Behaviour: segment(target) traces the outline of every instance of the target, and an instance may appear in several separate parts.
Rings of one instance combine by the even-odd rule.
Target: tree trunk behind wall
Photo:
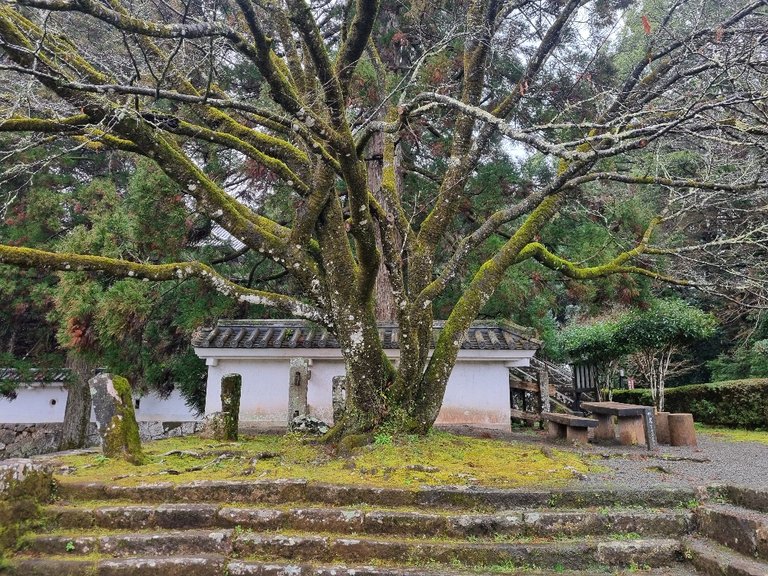
[[[67,385],[68,394],[64,417],[61,441],[59,446],[59,450],[67,450],[85,447],[90,420],[91,406],[91,396],[88,382],[92,369],[89,363],[77,354],[70,352],[67,356],[66,364],[71,373],[70,379]]]

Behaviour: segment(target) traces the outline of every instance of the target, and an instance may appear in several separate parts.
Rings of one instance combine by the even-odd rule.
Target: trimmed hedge
[[[768,379],[750,379],[702,384],[689,385],[666,389],[665,398],[665,411],[674,412],[691,412],[696,422],[714,425],[752,429],[759,428],[768,428]],[[653,406],[649,389],[615,390],[613,395],[614,401]]]

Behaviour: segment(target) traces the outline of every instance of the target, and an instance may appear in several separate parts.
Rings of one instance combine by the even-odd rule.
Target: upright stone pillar
[[[227,441],[235,441],[238,439],[239,417],[242,379],[240,374],[226,374],[222,379],[221,386],[222,421],[221,422],[220,433],[216,439]]]
[[[307,395],[308,391],[308,383],[310,374],[309,367],[309,361],[305,358],[291,358],[290,363],[289,404],[288,422],[289,426],[296,417],[309,415]]]
[[[346,403],[346,377],[342,375],[333,377],[332,382],[332,403],[334,424],[337,424],[342,418],[344,414]]]
[[[104,373],[90,379],[89,384],[97,427],[101,440],[103,454],[107,457],[122,458],[135,465],[142,464],[147,460],[141,449],[138,427],[135,416],[134,408],[130,386],[125,378],[115,375]]]
[[[645,435],[646,443],[648,450],[656,450],[658,447],[657,434],[656,421],[653,407],[648,407],[644,413]]]
[[[537,377],[539,388],[539,414],[546,412],[550,412],[551,404],[550,405],[549,384],[549,374],[545,366],[537,370]],[[543,430],[544,427],[544,421],[543,419],[539,422]]]

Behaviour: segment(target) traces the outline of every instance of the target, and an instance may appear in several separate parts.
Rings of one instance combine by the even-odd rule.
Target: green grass
[[[751,430],[719,427],[701,424],[696,423],[695,427],[698,433],[704,434],[722,440],[733,442],[755,442],[768,444],[768,431],[760,430]]]
[[[422,485],[474,485],[504,487],[557,486],[591,470],[589,461],[579,455],[551,448],[544,450],[526,444],[461,436],[435,430],[426,436],[397,436],[357,449],[347,458],[337,457],[328,445],[308,443],[296,435],[259,435],[236,442],[223,443],[191,436],[146,443],[143,448],[148,457],[146,465],[134,466],[118,459],[105,459],[98,454],[72,455],[59,458],[59,463],[73,470],[71,474],[60,476],[59,480],[103,481],[129,485],[145,482],[187,482],[195,480],[304,479],[309,481],[412,488]]]

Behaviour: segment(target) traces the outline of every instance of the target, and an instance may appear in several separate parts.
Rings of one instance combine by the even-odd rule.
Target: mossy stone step
[[[671,539],[636,539],[632,540],[586,539],[522,542],[477,542],[417,539],[345,537],[298,534],[262,534],[230,530],[190,530],[140,533],[116,533],[97,535],[37,535],[26,538],[22,556],[100,555],[121,558],[133,556],[153,556],[162,557],[204,554],[217,554],[241,558],[254,557],[261,559],[336,562],[361,564],[384,562],[403,564],[431,564],[478,566],[511,563],[518,565],[549,567],[561,566],[573,569],[586,569],[593,565],[627,566],[633,563],[654,567],[665,566],[681,558],[679,541]]]
[[[700,534],[745,555],[768,560],[768,515],[755,511],[732,505],[726,505],[708,504],[697,509],[695,515],[698,530]]]
[[[14,563],[14,576],[124,576],[216,576],[220,575],[237,576],[477,576],[482,573],[475,571],[469,572],[450,569],[355,566],[329,566],[305,564],[289,564],[252,562],[237,560],[228,561],[222,556],[200,556],[196,557],[107,559],[101,560],[79,560],[55,558],[45,559],[24,559]],[[576,571],[560,569],[551,570],[518,569],[511,567],[495,567],[493,573],[526,576],[637,576],[637,569],[617,570],[613,568],[596,566],[587,571]],[[695,572],[686,565],[677,564],[667,567],[641,571],[642,576],[696,576]]]
[[[185,576],[214,576],[227,574],[226,568],[227,558],[220,555],[177,556],[165,558],[159,557],[89,560],[53,558],[26,558],[15,560],[12,565],[12,576],[19,576]]]
[[[708,576],[768,576],[768,564],[745,556],[711,540],[699,538],[689,538],[684,540],[683,545],[685,556],[689,558],[693,566],[702,574]]]
[[[742,486],[724,485],[717,485],[707,488],[712,498],[723,500],[735,505],[752,510],[761,512],[768,513],[768,491],[764,488],[751,488]]]
[[[167,502],[210,503],[214,502],[279,503],[303,502],[336,506],[363,504],[390,506],[501,510],[524,508],[575,508],[613,506],[641,506],[647,508],[660,508],[681,506],[695,499],[694,489],[681,487],[659,487],[640,490],[595,488],[540,490],[519,490],[476,487],[423,487],[417,490],[311,483],[301,480],[275,480],[271,481],[203,481],[177,484],[172,483],[143,484],[135,486],[122,486],[99,483],[62,482],[59,488],[60,497],[65,500],[106,500],[115,499],[148,502]]]
[[[256,530],[273,530],[284,529],[323,532],[377,534],[412,536],[437,536],[457,538],[507,536],[555,536],[600,535],[615,533],[631,533],[656,536],[677,536],[690,532],[692,513],[686,509],[650,512],[632,510],[574,511],[511,511],[489,514],[446,514],[389,510],[376,510],[325,508],[302,508],[284,509],[223,506],[210,504],[163,504],[154,506],[136,505],[84,507],[50,506],[45,509],[46,522],[59,528],[147,529],[242,528]]]
[[[160,532],[136,533],[115,533],[100,535],[67,536],[57,535],[36,535],[28,536],[23,540],[22,549],[24,553],[35,555],[86,555],[91,554],[108,555],[114,557],[124,557],[137,555],[166,556],[208,554],[219,554],[226,555],[232,552],[233,530],[195,530],[175,531],[167,530]]]
[[[634,564],[656,567],[668,565],[682,558],[679,541],[670,539],[606,540],[585,540],[515,543],[412,541],[359,538],[332,538],[321,536],[298,536],[243,534],[233,542],[234,555],[238,557],[256,557],[263,559],[353,563],[386,562],[394,563],[459,565],[480,567],[507,564],[553,568],[559,566],[575,569],[587,569],[594,565],[627,566]]]

